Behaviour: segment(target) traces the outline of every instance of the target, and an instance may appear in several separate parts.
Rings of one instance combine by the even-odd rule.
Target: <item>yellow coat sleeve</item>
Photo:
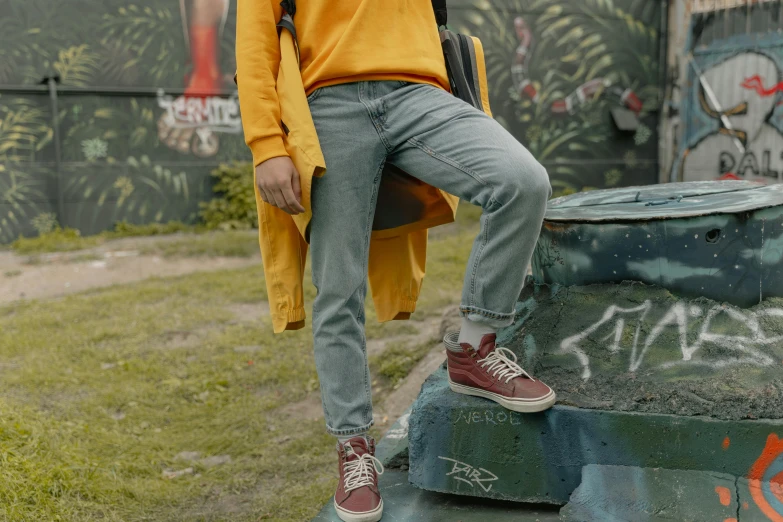
[[[245,139],[253,154],[254,167],[270,158],[288,155],[284,145],[280,114],[280,106],[276,90],[277,77],[280,63],[280,49],[276,24],[281,14],[281,9],[275,0],[238,0],[236,39],[237,82]]]

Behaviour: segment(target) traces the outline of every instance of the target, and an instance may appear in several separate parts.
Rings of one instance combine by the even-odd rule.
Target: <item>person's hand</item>
[[[258,165],[255,169],[256,182],[262,199],[269,204],[279,208],[289,214],[296,215],[306,211],[301,203],[301,192],[298,172],[288,156],[271,158]]]

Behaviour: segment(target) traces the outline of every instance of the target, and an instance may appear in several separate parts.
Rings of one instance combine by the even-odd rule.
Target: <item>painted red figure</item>
[[[189,49],[191,70],[185,77],[185,87],[184,94],[175,100],[158,100],[166,110],[158,120],[158,134],[160,141],[170,148],[184,154],[193,154],[199,157],[211,157],[219,151],[219,138],[209,121],[201,121],[200,118],[208,120],[208,115],[216,113],[212,108],[210,99],[219,95],[224,87],[224,82],[230,82],[230,76],[224,76],[219,60],[221,32],[228,14],[229,0],[179,0],[185,38]],[[176,104],[176,112],[181,118],[174,117],[170,111],[172,102]],[[225,128],[225,121],[217,125]]]
[[[190,0],[192,8],[188,31],[192,70],[185,91],[185,97],[204,97],[213,96],[219,93],[221,89],[222,79],[221,69],[218,62],[219,44],[219,29],[227,13],[228,0]]]

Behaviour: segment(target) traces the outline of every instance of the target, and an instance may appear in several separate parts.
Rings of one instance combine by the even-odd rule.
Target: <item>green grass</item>
[[[11,248],[17,253],[23,255],[38,254],[52,252],[62,252],[82,250],[97,246],[103,242],[105,238],[97,236],[82,237],[79,231],[74,229],[67,228],[65,229],[56,229],[50,232],[44,233],[36,237],[30,238],[20,237],[11,244]]]
[[[267,299],[262,270],[256,267],[160,279],[79,294],[57,300],[24,302],[0,308],[0,412],[0,521],[42,521],[296,521],[309,520],[332,495],[336,484],[333,439],[325,434],[322,423],[281,416],[276,408],[302,400],[318,388],[310,327],[273,337],[269,319],[241,323],[232,313],[232,307]],[[457,226],[453,234],[431,241],[426,279],[414,320],[437,315],[443,306],[458,302],[464,266],[476,228],[469,220]],[[394,386],[426,352],[423,347],[394,346],[385,358],[373,358],[373,371]],[[367,309],[368,335],[381,336],[411,332],[409,322],[376,325],[374,310]],[[198,452],[203,457],[229,455],[232,461],[215,467],[175,460],[180,452]],[[180,470],[193,466],[193,472],[173,479],[163,478],[164,470]],[[314,288],[305,285],[306,301],[312,303]],[[256,346],[255,351],[234,351],[238,346]]]
[[[246,231],[235,230],[222,232],[212,232],[205,234],[191,235],[145,246],[141,250],[141,254],[158,254],[168,258],[181,257],[246,257],[259,256],[260,252],[257,237],[258,231]]]
[[[416,365],[432,348],[432,343],[428,342],[415,346],[409,346],[404,343],[395,343],[389,346],[381,353],[374,356],[370,357],[369,362],[371,369],[375,375],[385,380],[389,388],[394,389],[400,384]]]
[[[185,232],[194,233],[207,231],[205,227],[186,225],[180,222],[173,221],[168,223],[154,223],[143,225],[136,225],[125,222],[116,223],[114,230],[90,236],[82,236],[79,231],[71,228],[58,228],[31,238],[21,237],[11,243],[11,248],[20,255],[27,255],[84,250],[98,246],[109,240],[127,237],[155,236]]]

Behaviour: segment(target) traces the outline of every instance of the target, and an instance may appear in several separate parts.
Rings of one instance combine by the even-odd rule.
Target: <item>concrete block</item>
[[[386,433],[382,440],[377,443],[376,450],[376,456],[382,463],[384,467],[406,469],[408,468],[408,434],[410,411],[410,407],[392,426]]]
[[[744,309],[706,299],[684,299],[661,287],[627,282],[576,287],[564,287],[528,284],[517,306],[517,319],[513,327],[504,331],[501,342],[516,353],[523,367],[555,389],[559,404],[595,409],[686,415],[704,415],[721,419],[777,419],[783,417],[783,298],[771,298],[752,308]]]
[[[425,383],[411,413],[409,430],[410,478],[412,484],[427,490],[528,502],[566,503],[581,481],[581,467],[592,464],[707,471],[746,476],[773,434],[783,435],[783,420],[719,420],[708,417],[610,411],[569,407],[558,405],[546,412],[525,415],[511,412],[489,400],[455,394],[448,388],[445,369],[434,373]]]
[[[410,522],[557,522],[559,518],[557,511],[550,506],[532,505],[447,495],[423,491],[409,485],[406,471],[388,470],[380,478],[379,485],[384,501],[384,510],[383,521]],[[331,498],[312,522],[341,522],[334,509]]]
[[[759,452],[755,461],[746,475],[738,480],[738,493],[740,504],[737,519],[743,522],[783,522],[783,440],[779,435],[783,436],[779,430],[778,434],[770,434],[763,449]]]
[[[736,477],[719,473],[617,466],[589,465],[582,469],[582,481],[560,512],[562,522],[665,522],[693,522],[712,521],[721,522],[736,517],[738,506],[736,490]]]
[[[772,482],[760,483],[755,481],[751,481],[746,478],[738,478],[737,487],[739,499],[739,508],[736,518],[738,522],[783,522],[783,484]]]

